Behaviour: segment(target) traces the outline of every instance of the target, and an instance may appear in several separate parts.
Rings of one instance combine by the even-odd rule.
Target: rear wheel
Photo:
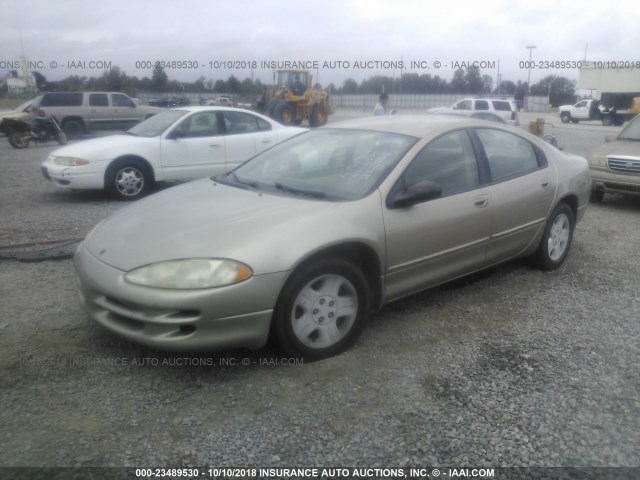
[[[602,124],[605,126],[610,126],[613,124],[613,120],[611,116],[610,115],[606,115],[602,117]]]
[[[574,216],[570,207],[565,204],[560,204],[553,212],[546,226],[543,237],[537,251],[534,255],[534,259],[537,266],[543,270],[553,270],[561,266],[569,252],[574,226]]]
[[[288,354],[313,359],[321,359],[341,353],[356,341],[365,325],[371,302],[368,284],[362,272],[352,262],[339,258],[316,262],[302,267],[292,275],[283,288],[276,306],[274,317],[274,332],[281,346]]]
[[[118,199],[130,201],[139,199],[149,191],[152,179],[152,175],[149,169],[144,163],[134,160],[130,160],[115,164],[109,168],[105,177],[105,186],[108,191]]]

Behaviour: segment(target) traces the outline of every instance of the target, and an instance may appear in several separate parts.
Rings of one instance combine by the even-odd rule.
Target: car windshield
[[[339,129],[318,129],[301,134],[266,151],[229,173],[222,180],[226,183],[268,191],[277,191],[283,194],[333,200],[355,200],[365,196],[374,190],[409,149],[419,139],[409,136],[379,132]]]
[[[622,130],[622,132],[618,135],[617,139],[627,140],[640,141],[640,113],[629,123],[626,128]]]
[[[160,135],[164,132],[177,120],[189,112],[185,110],[169,110],[155,115],[143,121],[127,131],[128,134],[143,137],[155,137]]]

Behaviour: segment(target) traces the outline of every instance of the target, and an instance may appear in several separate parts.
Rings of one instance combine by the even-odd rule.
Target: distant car
[[[271,336],[292,356],[318,359],[338,354],[353,344],[364,327],[370,312],[389,302],[511,259],[532,255],[539,267],[547,271],[560,267],[568,255],[576,223],[581,219],[588,204],[590,184],[586,159],[564,153],[535,136],[496,123],[431,115],[398,115],[351,120],[308,131],[276,145],[228,173],[165,190],[111,216],[93,230],[76,251],[75,263],[80,282],[82,306],[97,323],[125,339],[155,348],[180,351],[262,347]]]
[[[442,112],[438,114],[445,115],[452,115],[465,116],[469,118],[473,118],[478,119],[491,121],[503,124],[508,124],[501,116],[491,112],[483,112],[474,112],[463,115],[453,113],[449,112]]]
[[[137,101],[122,93],[116,92],[48,92],[34,99],[32,107],[39,112],[39,116],[46,117],[56,116],[67,136],[73,137],[92,130],[125,130],[150,117],[164,110],[160,108],[140,105]]]
[[[588,156],[591,171],[592,183],[591,199],[597,202],[601,201],[605,193],[620,193],[630,195],[640,195],[640,115],[638,115],[623,129],[613,141],[606,143],[595,148]]]
[[[478,113],[483,112],[492,113],[499,116],[508,124],[515,126],[519,126],[518,109],[514,100],[487,98],[468,98],[459,101],[449,107],[441,107],[431,108],[427,110],[430,113],[448,113],[466,116],[472,113]]]
[[[230,97],[224,96],[220,96],[215,98],[207,100],[207,105],[216,106],[221,106],[236,107],[237,105]]]
[[[283,126],[264,116],[243,110],[218,107],[184,107],[164,111],[130,129],[127,134],[102,137],[75,143],[52,152],[42,166],[42,174],[57,186],[70,189],[105,189],[121,199],[134,200],[146,194],[155,182],[191,179],[224,173],[276,143],[305,131],[301,128]]]

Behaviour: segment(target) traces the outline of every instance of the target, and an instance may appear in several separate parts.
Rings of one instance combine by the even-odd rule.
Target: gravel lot
[[[129,344],[89,323],[79,306],[71,259],[36,262],[0,259],[0,465],[4,466],[257,467],[483,467],[520,466],[640,467],[640,293],[640,199],[607,196],[601,205],[592,205],[576,231],[570,257],[560,270],[547,274],[531,268],[526,261],[513,262],[453,284],[394,303],[375,316],[354,349],[334,358],[311,364],[285,358],[275,349],[204,356],[169,355]],[[40,165],[56,143],[15,150],[0,136],[0,255],[47,246],[41,242],[82,237],[100,220],[126,205],[97,192],[65,192],[41,178]],[[621,129],[590,122],[564,126],[551,115],[560,146],[582,155]],[[338,113],[337,119],[362,114]],[[525,126],[533,115],[521,114]]]

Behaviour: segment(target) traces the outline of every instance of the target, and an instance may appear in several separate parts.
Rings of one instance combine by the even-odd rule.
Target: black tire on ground
[[[575,124],[579,123],[579,120],[574,118],[571,118],[571,122]]]
[[[370,288],[361,270],[350,261],[340,258],[319,261],[300,267],[287,281],[281,292],[274,312],[273,323],[273,332],[281,347],[287,354],[314,360],[329,357],[341,353],[356,341],[365,325],[370,310],[371,300]]]
[[[22,149],[28,147],[31,139],[29,135],[24,132],[17,130],[11,130],[8,134],[8,140],[11,146],[17,149]]]
[[[277,121],[284,125],[291,125],[295,122],[296,118],[295,108],[289,103],[285,102],[280,102],[275,108],[273,114],[273,118]]]
[[[561,266],[569,252],[572,239],[575,222],[573,213],[570,207],[566,203],[561,203],[555,209],[549,219],[539,246],[533,257],[534,262],[538,268],[548,271],[553,270]]]
[[[327,115],[326,111],[323,106],[319,104],[316,104],[312,106],[310,115],[309,122],[312,127],[319,127],[325,125],[327,122]]]
[[[63,121],[62,128],[68,138],[80,137],[85,131],[84,124],[79,120],[73,119]]]
[[[614,120],[614,125],[616,126],[620,126],[624,124],[624,117],[615,117]]]
[[[153,175],[149,167],[141,161],[133,159],[116,162],[108,168],[105,177],[105,189],[115,197],[120,200],[132,201],[137,200],[147,194],[150,189],[153,179]]]
[[[266,115],[272,118],[273,118],[274,111],[277,105],[281,102],[281,98],[279,97],[273,97],[268,103],[266,107],[266,112],[265,110]]]
[[[561,121],[564,123],[569,123],[571,119],[571,115],[567,112],[563,112],[561,115]]]
[[[613,123],[613,119],[610,115],[606,115],[602,117],[602,124],[605,126],[611,126]]]

